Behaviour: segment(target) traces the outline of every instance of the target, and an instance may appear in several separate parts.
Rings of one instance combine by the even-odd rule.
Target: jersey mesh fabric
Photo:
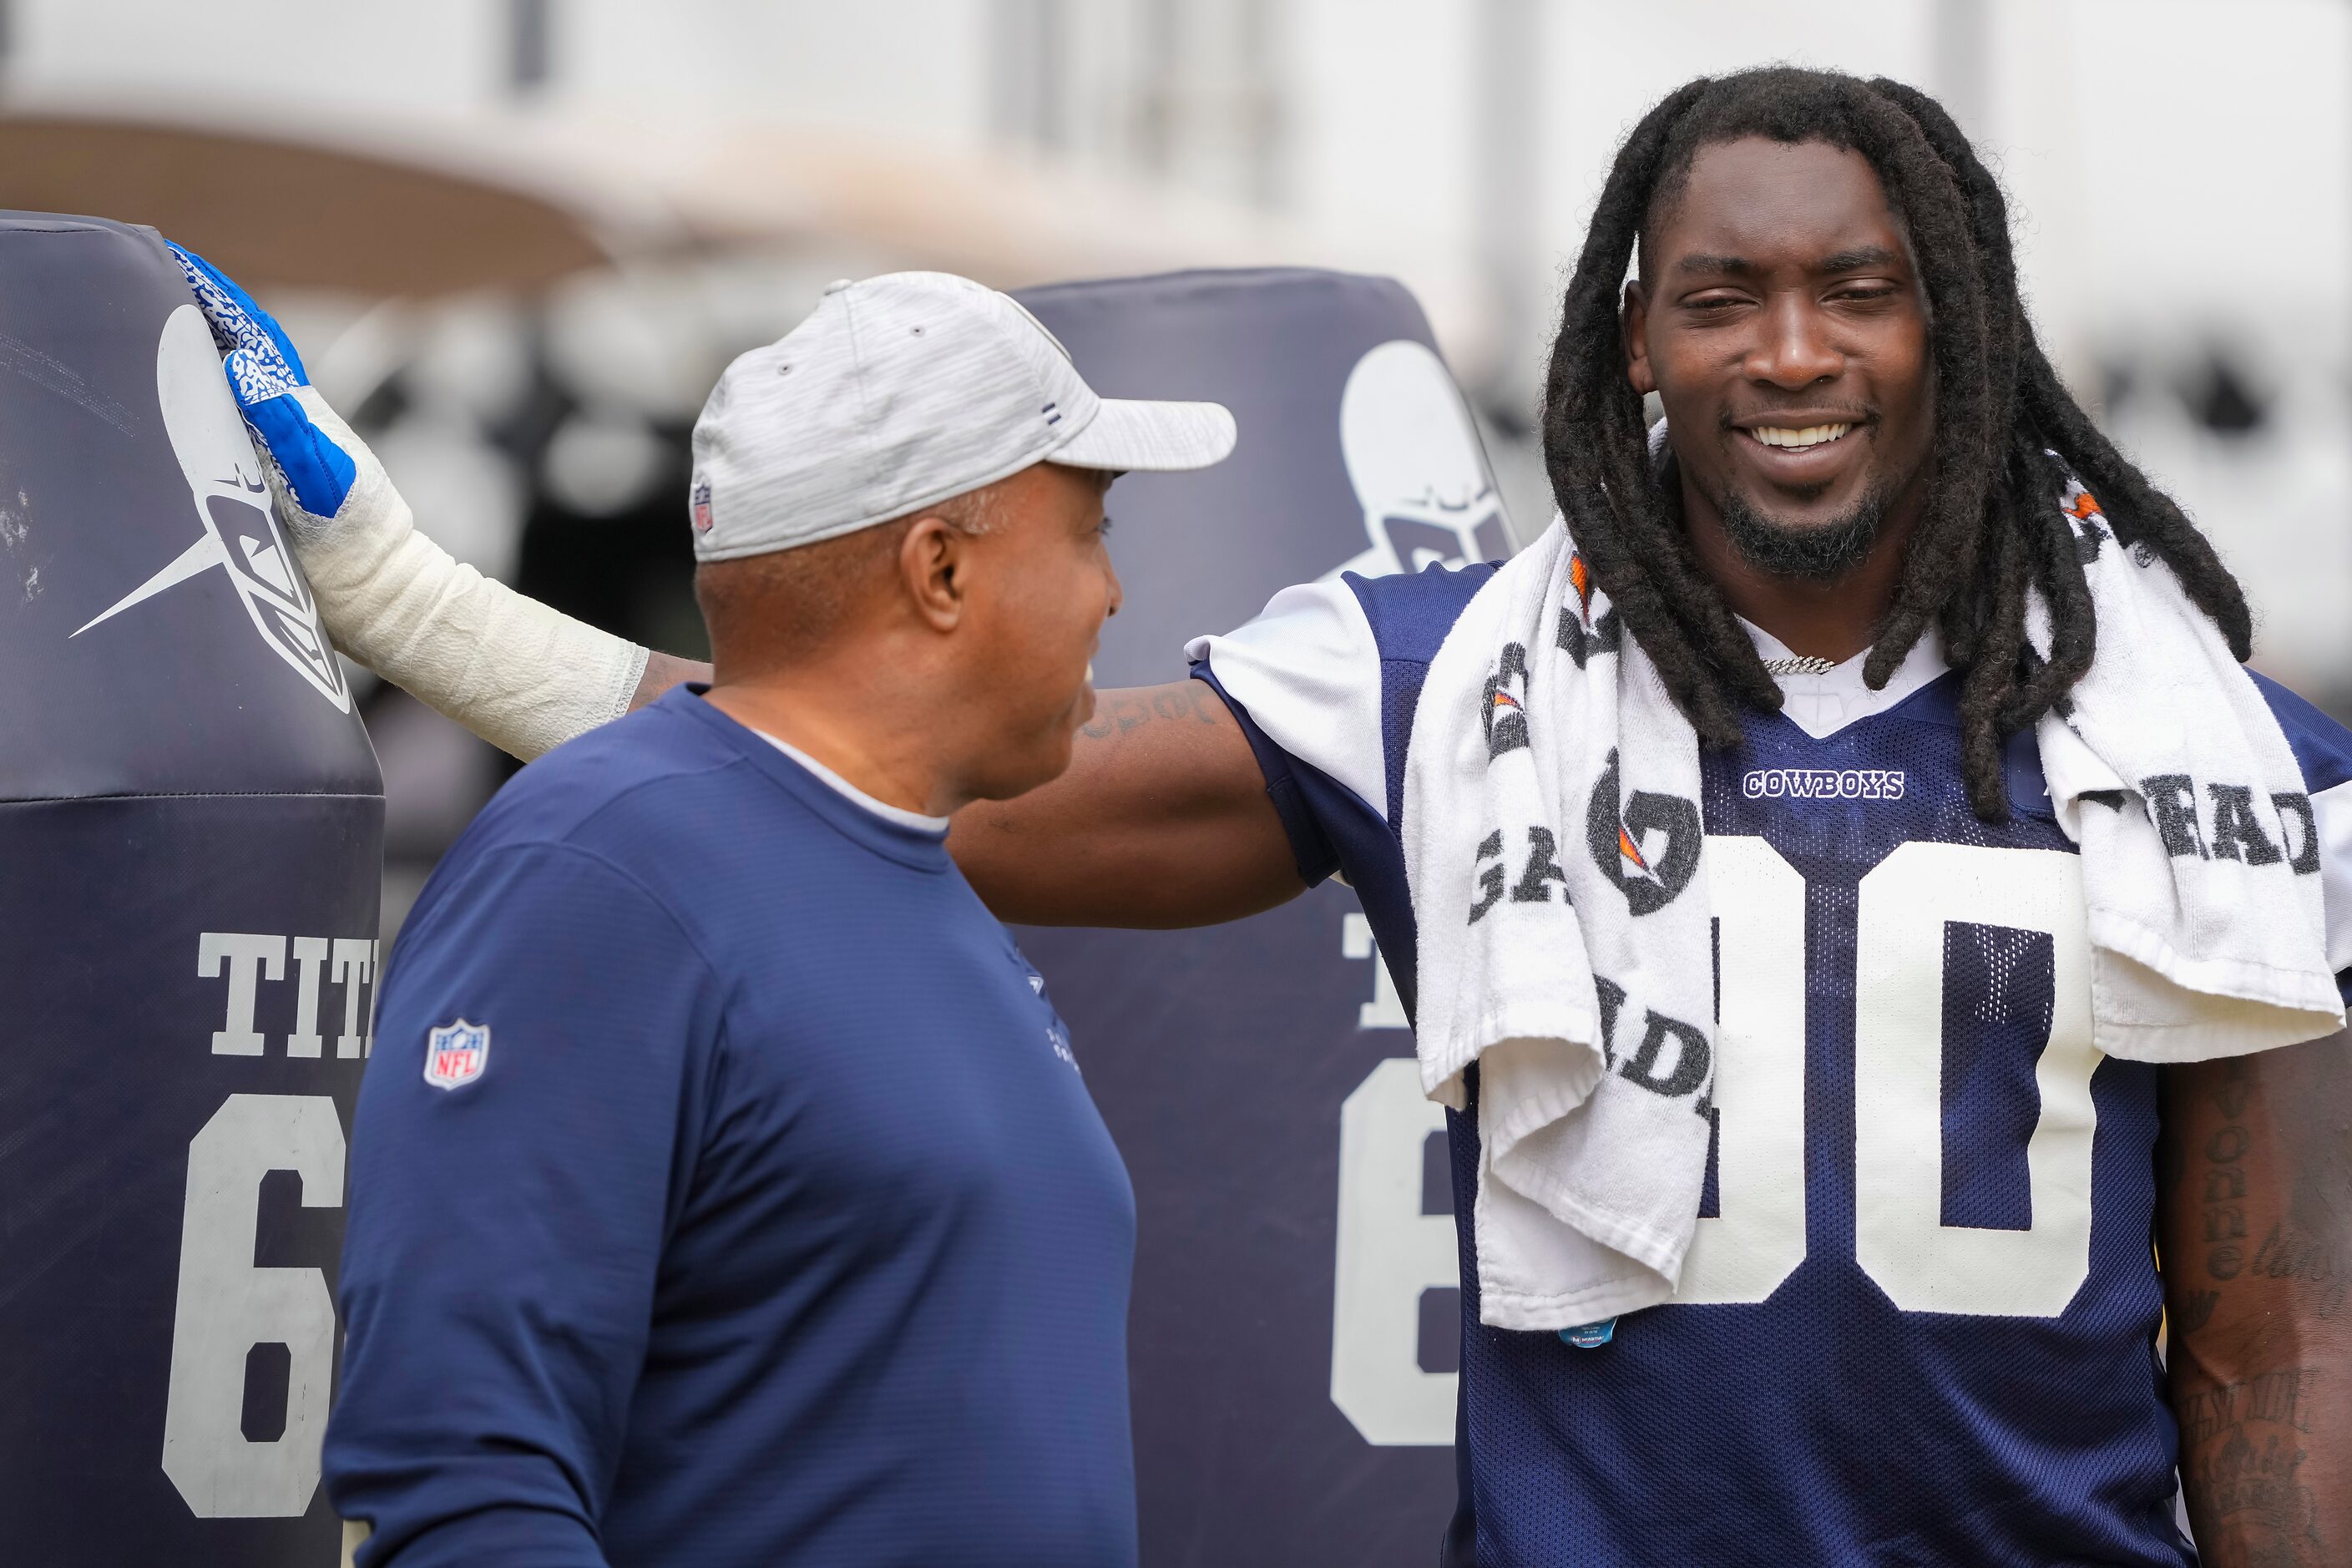
[[[1474,1113],[1447,1115],[1463,1282],[1460,1510],[1444,1541],[1446,1568],[1480,1564],[2188,1564],[2196,1558],[2171,1521],[2176,1438],[2155,1344],[2162,1298],[2152,1256],[2158,1070],[2146,1064],[2091,1057],[2087,1268],[2060,1310],[2043,1313],[1902,1310],[1857,1256],[1857,1190],[1885,1173],[1857,1171],[1856,1002],[1862,878],[1908,843],[2072,854],[2051,814],[2032,734],[2013,738],[2004,757],[2013,820],[1979,822],[1961,790],[1955,677],[1945,677],[1892,707],[1817,740],[1779,716],[1752,719],[1742,748],[1704,757],[1704,817],[1709,837],[1759,838],[1803,879],[1802,1257],[1761,1300],[1673,1304],[1624,1319],[1611,1344],[1590,1351],[1479,1324],[1473,1215],[1479,1153]],[[1939,1232],[2030,1233],[2037,1217],[2026,1145],[2044,1114],[2037,1070],[2056,1004],[2053,935],[2021,923],[1943,921],[1938,1077],[1942,1168],[1917,1250],[1932,1269]],[[1411,1010],[1415,945],[1399,838],[1404,755],[1426,665],[1491,566],[1349,582],[1378,645],[1363,679],[1379,682],[1389,798],[1371,804],[1271,742],[1237,702],[1306,869],[1343,868]],[[2263,680],[2314,793],[2352,779],[2352,734]],[[1748,774],[1774,769],[1869,770],[1903,775],[1900,798],[1750,796]]]

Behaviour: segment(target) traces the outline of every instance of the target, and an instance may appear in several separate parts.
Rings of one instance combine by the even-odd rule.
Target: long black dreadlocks
[[[1928,494],[1893,600],[1864,667],[1868,684],[1881,688],[1933,622],[1964,679],[1960,702],[1965,781],[1974,811],[1987,821],[2006,817],[2001,742],[2059,702],[2091,664],[2096,630],[2077,544],[2057,504],[2068,469],[2097,498],[2120,545],[2143,545],[2164,560],[2242,661],[2251,655],[2251,616],[2240,587],[2189,519],[2100,433],[2059,380],[2037,342],[2019,293],[2003,195],[1956,124],[1931,97],[1894,80],[1777,67],[1686,83],[1638,122],[1617,154],[1567,294],[1546,384],[1540,428],[1551,484],[1582,554],[1705,745],[1738,743],[1740,706],[1777,710],[1782,694],[1685,542],[1675,500],[1649,462],[1642,403],[1627,381],[1619,322],[1620,291],[1642,232],[1673,198],[1702,147],[1748,137],[1828,143],[1867,159],[1911,238],[1930,307],[1936,426]],[[2028,642],[2024,624],[2029,583],[2050,605],[2052,636],[2046,661]]]

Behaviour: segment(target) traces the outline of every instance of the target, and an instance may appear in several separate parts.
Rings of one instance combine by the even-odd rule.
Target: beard
[[[1864,563],[1880,535],[1891,494],[1890,488],[1878,488],[1862,496],[1845,513],[1819,524],[1793,526],[1771,518],[1735,493],[1726,495],[1717,506],[1725,532],[1735,552],[1749,565],[1769,576],[1820,583],[1835,583]]]

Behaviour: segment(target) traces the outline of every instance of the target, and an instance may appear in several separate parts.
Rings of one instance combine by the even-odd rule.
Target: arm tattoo
[[[2164,1170],[2174,1204],[2164,1248],[2168,1268],[2173,1403],[2179,1429],[2181,1467],[2205,1562],[2214,1568],[2266,1568],[2352,1561],[2352,1326],[2346,1310],[2352,1269],[2352,1157],[2344,1123],[2352,1102],[2352,1078],[2343,1070],[2347,1040],[2342,1037],[2199,1068],[2196,1094],[2181,1096]]]
[[[1079,732],[1091,741],[1112,739],[1153,721],[1198,724],[1216,728],[1231,720],[1222,702],[1199,680],[1187,680],[1164,686],[1109,690],[1099,693],[1097,711]]]
[[[2308,1096],[2283,1106],[2275,1086],[2269,1096],[2271,1114],[2279,1118],[2295,1147],[2284,1212],[2262,1227],[2262,1239],[2247,1253],[2248,1231],[2239,1202],[2246,1196],[2246,1178],[2235,1161],[2252,1142],[2246,1130],[2236,1122],[2249,1100],[2252,1074],[2247,1058],[2231,1058],[2213,1102],[2231,1120],[2207,1140],[2204,1199],[2209,1276],[2217,1281],[2233,1279],[2242,1268],[2250,1279],[2296,1284],[2308,1309],[2320,1322],[2341,1321],[2352,1276],[2344,1247],[2352,1213],[2352,1150],[2343,1127],[2331,1125],[2330,1103],[2342,1066],[2331,1057],[2318,1058]],[[2338,1040],[2318,1044],[2344,1048]]]
[[[2323,1375],[2316,1368],[2294,1367],[2266,1373],[2242,1382],[2208,1386],[2181,1401],[2177,1410],[2184,1450],[2195,1450],[2200,1527],[2210,1533],[2218,1525],[2220,1540],[2200,1539],[2209,1562],[2284,1568],[2331,1562],[2321,1498],[2305,1478],[2314,1406],[2324,1397]]]
[[[2203,1263],[2206,1278],[2218,1283],[2238,1279],[2244,1267],[2246,1177],[2242,1162],[2252,1145],[2251,1134],[2241,1121],[2252,1087],[2246,1060],[2240,1057],[2223,1064],[2227,1075],[2213,1098],[2225,1121],[2204,1140],[2201,1151]]]

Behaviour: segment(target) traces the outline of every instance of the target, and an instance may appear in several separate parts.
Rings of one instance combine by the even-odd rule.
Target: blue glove
[[[236,283],[199,256],[166,241],[184,269],[195,300],[226,358],[225,368],[236,403],[261,451],[276,464],[290,495],[303,510],[323,520],[336,516],[359,475],[354,458],[315,419],[308,404],[323,406],[310,389],[299,353],[280,326]]]
[[[229,386],[268,467],[280,517],[336,648],[525,761],[629,709],[647,659],[646,649],[555,612],[459,563],[422,531],[380,462],[307,380],[299,355],[282,329],[236,284],[202,258],[173,246],[225,361]]]

